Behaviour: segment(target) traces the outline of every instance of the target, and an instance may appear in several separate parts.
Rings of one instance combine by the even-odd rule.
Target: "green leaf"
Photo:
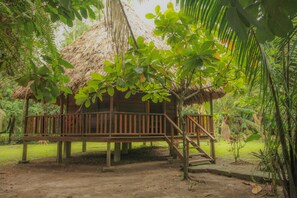
[[[96,19],[96,15],[93,10],[89,7],[88,8],[88,12],[91,19]]]
[[[160,12],[160,5],[157,5],[155,8],[155,13],[158,15]]]
[[[61,4],[66,8],[68,9],[70,5],[71,0],[60,0]]]
[[[113,65],[109,65],[111,66],[106,66],[104,67],[104,71],[106,71],[108,73],[112,73],[116,72],[113,67]]]
[[[268,23],[269,27],[273,33],[277,36],[284,37],[288,34],[287,33],[293,30],[293,26],[292,22],[287,16],[283,14],[276,15],[278,16],[268,18]]]
[[[73,23],[72,19],[68,18],[67,19],[67,24],[69,27],[73,27]]]
[[[142,99],[143,102],[148,100],[152,97],[151,96],[150,94],[147,94],[143,96]]]
[[[101,74],[97,73],[92,73],[91,75],[92,79],[100,81],[103,80],[103,76]]]
[[[242,21],[241,20],[239,16],[236,8],[234,7],[229,7],[226,13],[226,18],[230,27],[238,34],[239,38],[243,39],[243,40],[247,38],[247,34],[246,27]]]
[[[75,67],[70,63],[64,59],[63,58],[59,58],[58,60],[60,65],[62,65],[66,68],[67,68],[71,69]]]
[[[50,71],[46,66],[43,66],[38,69],[38,73],[42,75],[47,75],[51,72]]]
[[[85,107],[89,108],[91,106],[91,102],[88,98],[85,103]]]
[[[76,10],[74,10],[74,13],[77,18],[81,21],[82,21],[82,17],[80,13]]]
[[[109,87],[108,86],[107,91],[110,96],[113,96],[114,94],[114,88],[113,87]]]
[[[148,19],[152,19],[156,17],[154,14],[150,13],[149,13],[144,16]]]
[[[124,98],[127,99],[131,96],[131,91],[129,91],[125,94]]]
[[[95,103],[96,101],[97,96],[95,95],[93,95],[92,98],[92,103]]]
[[[174,4],[171,2],[170,1],[167,5],[167,8],[171,10],[174,10]]]
[[[85,17],[85,20],[88,16],[87,11],[86,9],[81,7],[80,10],[80,12],[84,19]]]
[[[121,78],[117,78],[117,86],[121,87],[122,88],[126,87],[126,82]]]

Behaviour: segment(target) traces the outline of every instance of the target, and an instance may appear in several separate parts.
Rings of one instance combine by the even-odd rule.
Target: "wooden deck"
[[[173,135],[178,135],[176,128],[172,127],[172,120],[165,114],[159,113],[138,113],[116,112],[96,112],[92,113],[83,113],[59,115],[26,116],[26,119],[24,139],[28,140],[49,139],[53,139],[57,140],[61,139],[72,138],[77,140],[82,139],[86,139],[90,140],[93,138],[102,139],[119,137],[117,138],[149,138],[147,137],[155,138]],[[212,131],[212,116],[208,115],[186,115],[186,121],[187,131],[188,135],[205,136],[205,131]],[[197,122],[201,127],[196,126]]]
[[[23,160],[26,160],[27,141],[48,140],[58,142],[58,156],[61,162],[62,142],[69,144],[74,141],[82,141],[105,142],[109,143],[112,142],[119,142],[123,143],[132,142],[159,141],[166,141],[170,148],[171,154],[175,153],[179,158],[184,159],[181,147],[183,130],[165,113],[139,113],[117,112],[109,112],[80,113],[57,115],[26,116],[25,125]],[[202,161],[215,161],[214,147],[213,122],[213,118],[209,115],[184,115],[185,122],[186,142],[188,150],[186,156],[188,160],[194,156],[206,157]],[[205,152],[200,146],[200,142],[202,139],[210,141],[210,153]],[[191,156],[190,151],[190,145],[199,153]],[[201,159],[189,161],[189,164],[201,161]]]

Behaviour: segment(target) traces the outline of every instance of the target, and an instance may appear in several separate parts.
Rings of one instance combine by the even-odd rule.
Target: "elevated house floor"
[[[60,106],[61,108],[61,113],[57,115],[42,115],[26,116],[25,122],[24,145],[22,162],[27,160],[27,141],[47,140],[57,142],[57,161],[62,163],[62,144],[64,141],[64,152],[66,157],[70,157],[71,153],[71,142],[77,141],[88,142],[107,142],[107,166],[111,165],[110,157],[111,153],[110,148],[110,143],[115,143],[115,160],[120,158],[121,148],[120,144],[122,143],[122,149],[125,153],[131,142],[162,141],[166,141],[169,146],[171,155],[184,159],[182,152],[182,136],[183,132],[178,124],[178,120],[176,116],[176,103],[174,98],[170,102],[156,104],[149,101],[145,102],[141,102],[141,96],[137,95],[129,99],[124,100],[121,93],[116,93],[114,97],[105,96],[103,102],[98,101],[88,109],[76,106],[72,95],[69,96],[67,100],[61,100]],[[206,161],[215,162],[214,147],[213,120],[212,115],[200,115],[184,115],[185,122],[186,140],[188,148],[188,153],[186,157],[189,161],[189,165]],[[210,142],[210,153],[205,152],[200,146],[200,140],[206,140]],[[191,154],[189,152],[190,147],[193,147],[196,152]],[[27,111],[29,104],[29,99],[27,99]],[[125,111],[116,111],[118,110],[127,110]]]

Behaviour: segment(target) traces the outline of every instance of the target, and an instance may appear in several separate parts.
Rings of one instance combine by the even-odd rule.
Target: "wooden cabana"
[[[98,100],[88,108],[77,106],[74,99],[74,94],[78,92],[79,88],[85,85],[93,72],[98,72],[104,75],[103,62],[106,60],[112,60],[115,55],[114,44],[105,27],[104,21],[100,21],[85,33],[77,40],[61,51],[64,58],[74,65],[74,69],[66,69],[66,75],[70,76],[71,82],[67,85],[73,90],[73,95],[69,95],[65,98],[61,96],[59,99],[59,103],[61,111],[59,115],[42,115],[28,116],[28,108],[30,104],[29,99],[35,99],[28,88],[18,88],[14,94],[15,98],[26,99],[26,111],[23,154],[23,161],[27,161],[27,142],[34,140],[48,140],[57,142],[58,155],[57,158],[58,162],[62,162],[62,146],[64,141],[64,149],[66,158],[71,155],[71,142],[77,141],[90,142],[107,142],[107,166],[111,166],[111,153],[110,144],[115,143],[114,157],[116,161],[120,159],[121,146],[125,153],[131,142],[161,141],[165,141],[169,144],[172,155],[176,155],[180,158],[184,158],[178,146],[181,140],[181,136],[182,132],[178,125],[177,118],[177,106],[175,97],[171,96],[171,102],[155,103],[148,101],[142,103],[140,94],[132,96],[128,99],[124,98],[125,93],[116,92],[113,97],[105,95],[102,102]],[[211,112],[211,115],[186,115],[187,143],[197,149],[196,157],[186,156],[190,164],[205,161],[215,162],[214,145],[213,117]],[[168,47],[162,41],[153,36],[152,29],[144,24],[128,7],[127,14],[132,28],[136,37],[143,36],[147,42],[153,41],[157,47],[162,48]],[[225,93],[220,89],[215,90],[209,89],[201,89],[199,93],[188,101],[186,101],[186,105],[198,103],[209,102],[212,110],[212,100],[222,97]],[[200,146],[200,139],[210,140],[211,153],[205,152]],[[199,90],[199,86],[191,88],[193,92]]]

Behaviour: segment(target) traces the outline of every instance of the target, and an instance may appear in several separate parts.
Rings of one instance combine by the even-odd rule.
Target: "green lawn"
[[[28,160],[41,159],[41,158],[54,157],[56,156],[56,152],[57,146],[55,143],[51,143],[47,145],[33,144],[28,144]],[[22,151],[22,145],[0,145],[0,165],[10,164],[13,163],[17,163],[21,159]],[[252,152],[256,152],[264,146],[262,142],[258,141],[253,141],[255,142],[250,142],[246,144],[244,148],[241,149],[241,159],[248,160],[255,160],[256,158],[250,154]],[[215,147],[216,151],[216,156],[220,158],[233,159],[232,153],[228,150],[230,150],[230,144],[222,141],[221,142],[217,142]],[[106,143],[91,143],[87,142],[87,151],[102,151],[106,150]],[[80,142],[72,143],[72,153],[81,153],[82,144]],[[153,145],[167,147],[167,144],[164,142],[158,142]],[[209,152],[209,146],[205,143],[201,143],[202,148]],[[141,147],[144,146],[143,143],[133,143],[133,148]],[[151,143],[146,143],[147,147]]]
[[[257,160],[257,158],[250,153],[254,152],[258,152],[259,150],[264,148],[264,143],[260,141],[253,141],[245,144],[245,145],[240,151],[240,157],[242,160],[251,161]],[[216,157],[228,159],[234,159],[233,155],[230,149],[231,148],[230,144],[224,141],[220,141],[215,144],[215,151]],[[201,146],[204,150],[209,151],[209,144],[208,146],[205,142],[204,144],[201,144]]]

